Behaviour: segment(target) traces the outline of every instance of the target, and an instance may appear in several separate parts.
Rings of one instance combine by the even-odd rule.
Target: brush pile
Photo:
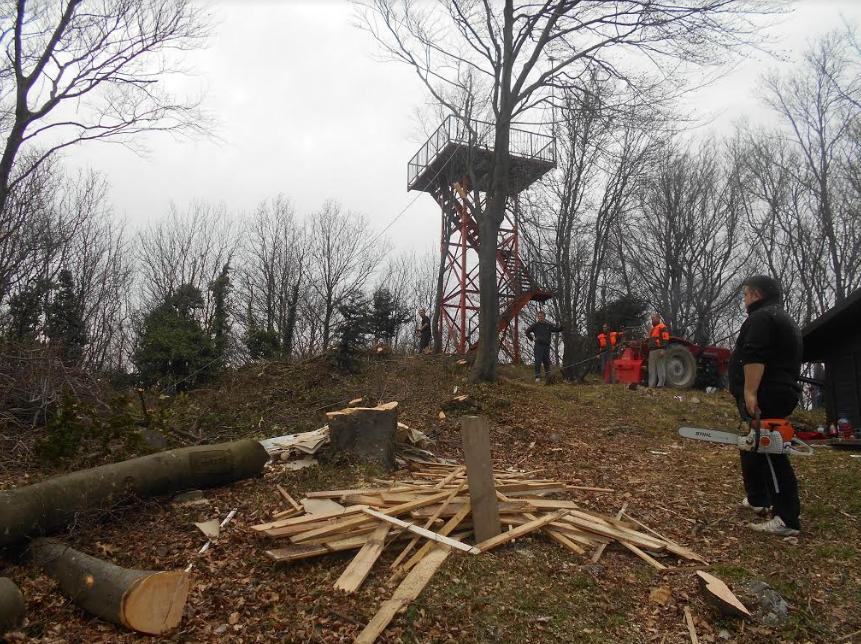
[[[401,608],[416,598],[436,570],[453,551],[468,556],[480,555],[537,531],[576,555],[598,557],[609,544],[618,544],[660,571],[669,567],[657,559],[671,556],[701,563],[705,561],[689,549],[662,536],[621,511],[613,517],[584,510],[574,500],[549,497],[565,496],[577,491],[612,492],[608,489],[569,485],[564,481],[534,478],[539,472],[492,471],[502,533],[473,545],[464,541],[472,534],[473,520],[465,465],[409,461],[410,471],[406,479],[373,479],[375,487],[311,492],[298,502],[282,488],[278,489],[291,508],[276,514],[272,521],[251,527],[256,532],[284,543],[265,552],[275,562],[288,562],[342,551],[359,550],[334,585],[334,589],[349,593],[356,592],[387,548],[400,551],[389,566],[394,579],[404,577],[391,599],[385,602],[357,641],[373,641]]]

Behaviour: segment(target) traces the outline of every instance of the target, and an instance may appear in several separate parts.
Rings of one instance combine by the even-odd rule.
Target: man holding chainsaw
[[[753,275],[743,282],[743,298],[748,315],[740,330],[730,363],[729,376],[730,392],[735,396],[742,420],[783,419],[791,413],[798,403],[797,379],[800,373],[802,353],[802,337],[799,327],[781,307],[782,291],[778,281],[766,275]],[[747,524],[752,529],[781,536],[793,536],[799,533],[800,505],[797,480],[787,454],[762,453],[741,450],[741,467],[746,495],[742,505],[763,517],[772,506],[773,518],[765,522]]]

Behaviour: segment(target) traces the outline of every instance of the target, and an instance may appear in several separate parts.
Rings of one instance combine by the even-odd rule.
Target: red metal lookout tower
[[[439,294],[440,324],[445,350],[464,354],[477,343],[479,304],[478,267],[479,230],[474,213],[483,211],[486,198],[486,180],[491,166],[494,124],[472,120],[468,125],[462,120],[450,115],[408,163],[408,190],[421,190],[431,194],[442,209],[441,256],[443,267],[442,289]],[[518,315],[530,301],[542,302],[552,298],[552,292],[538,285],[519,254],[519,193],[556,165],[554,139],[549,136],[512,128],[510,141],[511,167],[509,178],[510,195],[497,241],[497,277],[500,312],[499,329],[500,349],[514,362],[520,362]]]

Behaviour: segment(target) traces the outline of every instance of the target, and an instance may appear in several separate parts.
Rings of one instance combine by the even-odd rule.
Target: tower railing
[[[431,135],[408,163],[408,189],[412,188],[418,178],[449,144],[459,145],[487,150],[493,150],[495,135],[495,127],[493,123],[472,119],[467,122],[453,115],[449,115]],[[556,165],[556,151],[554,137],[513,127],[510,130],[509,152],[512,156],[543,161]]]

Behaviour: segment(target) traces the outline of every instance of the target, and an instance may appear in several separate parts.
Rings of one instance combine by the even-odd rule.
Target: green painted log
[[[233,442],[176,449],[59,476],[32,485],[0,492],[0,548],[21,543],[31,538],[54,533],[65,528],[77,519],[114,507],[119,503],[193,489],[219,486],[259,475],[268,459],[268,454],[261,444],[255,440],[246,439]]]
[[[5,577],[0,577],[0,636],[7,632],[16,628],[22,623],[24,615],[25,607],[23,596],[17,586],[9,579]]]

